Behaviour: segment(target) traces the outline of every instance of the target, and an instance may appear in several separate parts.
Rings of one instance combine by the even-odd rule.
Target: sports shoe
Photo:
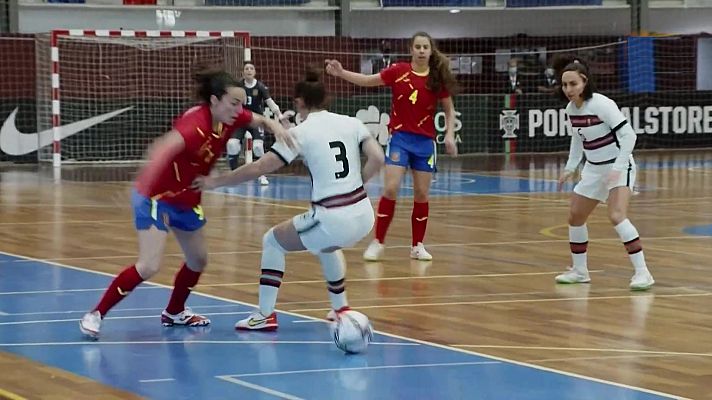
[[[378,261],[382,259],[385,248],[386,247],[375,238],[369,245],[363,255],[364,260],[369,261]]]
[[[333,310],[333,309],[328,312],[326,318],[327,320],[332,322],[337,320],[338,314],[339,314],[346,311],[350,311],[352,309],[348,306],[344,306],[338,310]]]
[[[264,186],[269,185],[269,181],[266,176],[262,175],[258,178],[259,184]]]
[[[636,272],[632,278],[630,282],[630,289],[636,291],[642,291],[650,289],[654,284],[655,282],[652,276],[647,269],[644,271]]]
[[[169,314],[166,310],[162,311],[161,320],[162,325],[168,327],[175,325],[191,326],[192,327],[209,325],[212,322],[207,317],[194,313],[190,308],[186,307],[183,311],[175,315]]]
[[[85,335],[93,339],[97,339],[99,336],[100,329],[102,321],[100,311],[96,310],[85,314],[79,322],[80,331]]]
[[[587,269],[582,270],[575,268],[571,268],[565,272],[556,276],[554,280],[558,283],[566,284],[585,283],[589,283],[591,280]]]
[[[258,311],[254,311],[248,318],[238,321],[235,325],[235,330],[248,330],[271,331],[277,330],[278,326],[277,317],[275,312],[266,317]]]
[[[423,243],[420,242],[416,244],[418,245],[412,247],[410,254],[410,258],[415,259],[422,261],[431,261],[433,256],[429,253],[428,253],[423,244]]]

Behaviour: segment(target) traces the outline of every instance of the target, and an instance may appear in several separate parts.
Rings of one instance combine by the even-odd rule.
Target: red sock
[[[192,289],[197,283],[202,272],[196,272],[189,269],[184,262],[181,268],[175,277],[174,286],[166,311],[171,314],[175,315],[181,312],[185,309],[185,303]]]
[[[420,202],[414,202],[411,219],[412,225],[412,245],[415,246],[419,243],[423,242],[426,230],[428,217],[429,213],[429,202],[418,203]]]
[[[395,209],[396,201],[382,196],[379,201],[377,212],[375,236],[379,243],[383,243],[389,226],[393,218]]]
[[[106,313],[124,298],[137,286],[144,280],[139,274],[134,265],[131,265],[123,270],[112,282],[97,305],[94,310],[98,310],[103,317]]]

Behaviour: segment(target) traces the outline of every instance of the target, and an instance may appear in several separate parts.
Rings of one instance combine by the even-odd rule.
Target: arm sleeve
[[[619,153],[612,168],[617,170],[622,171],[628,167],[628,163],[636,142],[636,135],[624,114],[620,110],[617,105],[613,100],[606,98],[601,108],[602,108],[598,113],[600,118],[608,125],[616,136],[616,141],[619,148]]]
[[[288,132],[294,139],[297,149],[292,149],[287,146],[284,142],[280,141],[275,142],[271,147],[270,151],[275,153],[285,164],[289,164],[297,158],[300,154],[300,150],[301,146],[299,142],[299,138],[296,131],[294,129],[290,129]]]
[[[622,171],[626,170],[637,139],[636,135],[628,121],[623,121],[621,126],[619,126],[616,132],[618,144],[619,144],[619,153],[612,168],[616,170]]]
[[[265,99],[266,100],[271,98],[270,91],[269,93],[269,88],[263,83],[260,81],[258,84],[259,89],[261,92],[263,99]]]
[[[363,122],[355,118],[353,118],[353,120],[357,127],[357,137],[358,143],[361,143],[368,138],[373,136],[366,126],[365,126]]]
[[[197,152],[204,142],[204,138],[198,131],[198,124],[194,114],[188,114],[177,118],[174,122],[173,127],[183,138],[185,145],[185,150],[192,153]],[[204,132],[207,136],[211,132]]]
[[[381,81],[382,80],[386,86],[392,86],[399,77],[402,71],[401,64],[396,63],[392,65],[385,69],[380,72]]]
[[[571,141],[568,160],[565,167],[565,171],[571,173],[575,172],[582,160],[583,156],[583,144],[580,136],[572,130]]]

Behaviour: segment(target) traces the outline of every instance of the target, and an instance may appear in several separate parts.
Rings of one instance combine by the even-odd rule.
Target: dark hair
[[[592,98],[594,92],[596,91],[593,77],[588,66],[588,63],[581,58],[573,55],[559,55],[554,60],[552,64],[559,82],[559,86],[554,93],[557,97],[564,101],[569,101],[562,88],[563,81],[562,79],[563,73],[571,71],[579,73],[584,80],[584,89],[582,93],[582,98],[585,100]]]
[[[255,67],[255,63],[254,62],[250,60],[247,60],[243,62],[243,70],[244,68],[244,67],[248,65],[253,65],[251,66]]]
[[[448,57],[439,51],[436,43],[428,33],[421,31],[416,33],[411,37],[410,45],[411,50],[417,37],[426,37],[430,43],[431,51],[431,56],[429,60],[429,65],[430,71],[427,83],[427,88],[433,92],[437,93],[444,89],[453,95],[457,88],[457,83],[455,78],[450,69]]]
[[[305,72],[305,76],[304,80],[297,82],[294,89],[294,98],[302,98],[307,108],[324,108],[326,101],[326,90],[324,85],[320,78],[322,74],[320,69],[310,65]]]
[[[227,93],[228,88],[238,86],[237,81],[227,72],[221,69],[214,67],[210,67],[208,68],[204,68],[195,73],[194,74],[193,78],[196,84],[196,96],[198,100],[206,103],[210,103],[210,99],[213,95],[220,99],[223,95]]]

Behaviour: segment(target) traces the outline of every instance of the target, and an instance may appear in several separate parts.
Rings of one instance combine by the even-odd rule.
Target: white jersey
[[[632,152],[636,139],[636,135],[627,120],[614,101],[599,93],[594,93],[591,99],[585,101],[580,109],[571,101],[565,109],[572,128],[572,139],[569,158],[565,168],[569,172],[575,170],[581,161],[584,153],[588,162],[595,165],[613,164],[613,168],[622,171],[633,164]]]
[[[288,164],[298,157],[302,157],[311,175],[312,181],[312,202],[317,203],[325,199],[337,196],[344,196],[362,188],[360,145],[362,141],[372,135],[361,121],[355,118],[325,111],[311,112],[303,123],[289,130],[298,145],[296,150],[291,149],[281,142],[276,142],[270,149]]]

